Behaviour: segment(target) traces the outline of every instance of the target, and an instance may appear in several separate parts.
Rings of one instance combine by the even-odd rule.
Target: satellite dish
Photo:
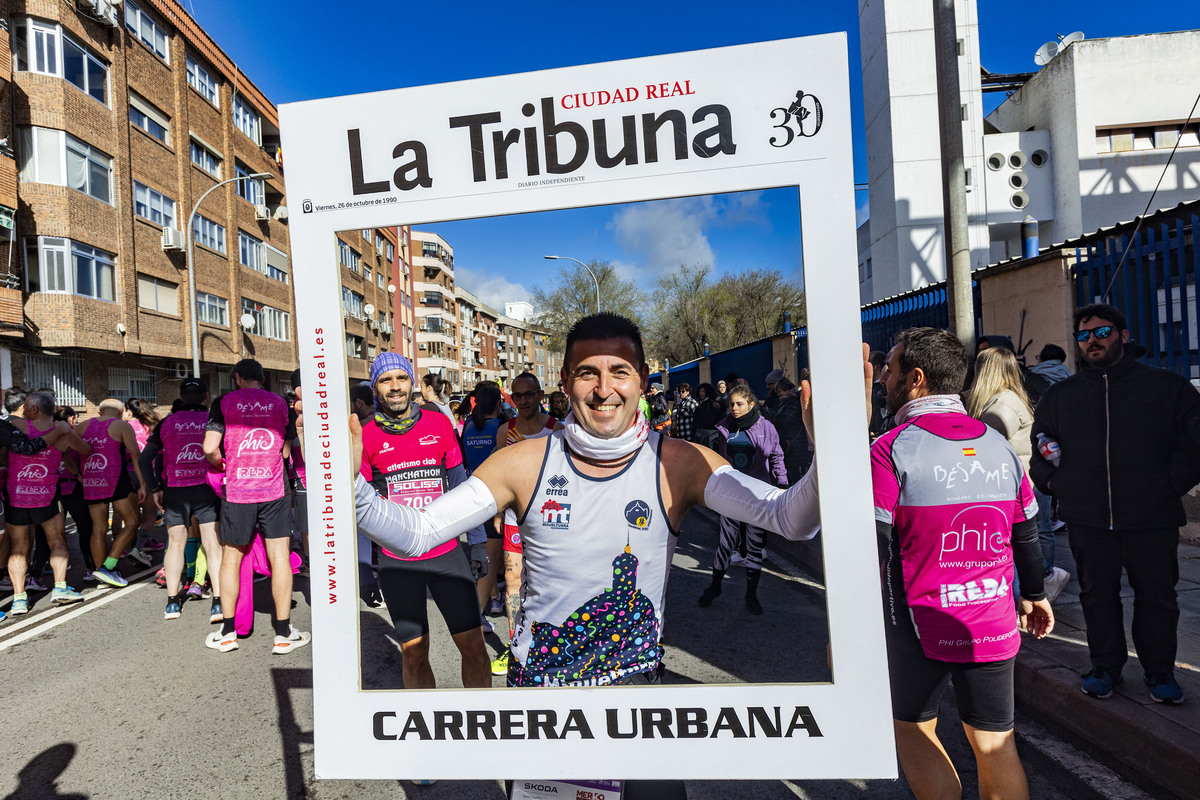
[[[247,331],[252,330],[255,326],[255,319],[253,315],[246,313],[241,316],[240,321],[241,326]]]
[[[1044,66],[1050,62],[1060,51],[1060,46],[1058,42],[1054,41],[1049,41],[1042,45],[1036,52],[1034,57],[1035,63],[1039,66]]]
[[[363,306],[363,310],[368,316],[373,315],[376,310],[373,304],[368,303]]]
[[[1086,37],[1082,31],[1075,31],[1062,38],[1059,47],[1059,53],[1072,43],[1083,40]]]

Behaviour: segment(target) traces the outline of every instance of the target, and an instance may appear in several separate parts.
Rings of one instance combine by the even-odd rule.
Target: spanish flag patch
[[[975,457],[976,453],[975,449],[971,447],[965,447],[961,449],[964,456]]]

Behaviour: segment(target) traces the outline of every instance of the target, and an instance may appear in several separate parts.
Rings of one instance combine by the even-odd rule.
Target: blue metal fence
[[[1077,307],[1098,302],[1110,302],[1126,315],[1131,337],[1146,349],[1143,362],[1169,369],[1189,378],[1200,378],[1200,350],[1197,339],[1198,319],[1200,315],[1196,294],[1197,275],[1200,271],[1200,253],[1194,245],[1200,235],[1200,218],[1195,214],[1172,214],[1168,212],[1145,218],[1141,228],[1128,235],[1113,235],[1085,243],[1076,248],[1077,262],[1074,268]]]

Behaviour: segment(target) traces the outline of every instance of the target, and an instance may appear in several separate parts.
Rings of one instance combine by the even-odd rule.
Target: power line
[[[1180,135],[1178,136],[1156,185],[1149,198],[1143,212],[1137,219],[1134,229],[1131,233],[1121,257],[1114,271],[1110,282],[1101,298],[1103,302],[1108,302],[1112,288],[1123,266],[1129,251],[1146,215],[1150,208],[1183,137],[1187,130],[1200,103],[1200,95],[1199,93],[1186,120],[1180,128]]]

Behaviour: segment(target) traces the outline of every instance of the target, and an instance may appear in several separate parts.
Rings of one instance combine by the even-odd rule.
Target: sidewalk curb
[[[1153,782],[1183,798],[1200,798],[1200,751],[1196,737],[1180,725],[1171,723],[1170,716],[1176,708],[1154,704],[1139,676],[1132,679],[1127,673],[1125,683],[1116,689],[1110,698],[1100,700],[1084,695],[1080,689],[1080,675],[1055,660],[1023,647],[1015,663],[1014,686],[1017,700],[1053,720]],[[1148,726],[1148,715],[1159,716],[1161,724]],[[1126,668],[1125,673],[1138,671]]]

